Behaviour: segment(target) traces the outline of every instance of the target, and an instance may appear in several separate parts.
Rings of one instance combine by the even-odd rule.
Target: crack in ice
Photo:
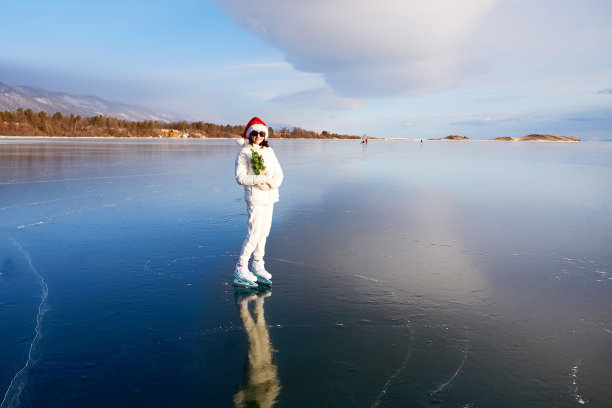
[[[396,377],[405,369],[409,362],[412,357],[414,350],[414,337],[415,337],[413,329],[411,328],[408,351],[404,360],[400,366],[387,380],[383,386],[376,399],[370,408],[374,408],[378,406],[386,394],[389,386]]]
[[[38,312],[36,318],[35,335],[29,347],[27,360],[25,364],[15,375],[11,381],[0,405],[0,408],[2,408],[7,400],[7,398],[15,382],[27,368],[31,361],[33,348],[40,336],[40,325],[44,312],[43,308],[48,296],[48,286],[42,275],[41,276],[33,265],[31,258],[28,252],[16,241],[10,237],[9,238],[25,257],[31,270],[38,279],[42,289],[41,301],[38,306]]]
[[[457,369],[449,379],[449,380],[442,384],[429,395],[434,395],[438,393],[447,387],[457,376],[464,365],[466,361],[468,356],[469,342],[469,337],[466,325],[464,327],[466,338],[466,345],[463,351],[464,355],[462,361]]]

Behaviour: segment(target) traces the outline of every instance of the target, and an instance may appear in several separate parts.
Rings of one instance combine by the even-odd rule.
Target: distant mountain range
[[[11,111],[19,108],[37,111],[44,111],[50,114],[57,112],[79,115],[86,117],[103,115],[133,121],[152,120],[162,122],[171,122],[183,120],[173,115],[165,112],[154,111],[141,106],[124,104],[119,102],[111,102],[95,96],[74,95],[58,92],[52,92],[37,88],[25,86],[8,86],[0,81],[0,111]]]

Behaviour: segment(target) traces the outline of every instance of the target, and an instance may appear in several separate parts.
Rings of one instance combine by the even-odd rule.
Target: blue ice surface
[[[609,351],[612,248],[612,143],[451,142],[369,141],[275,140],[271,142],[286,174],[267,247],[266,266],[274,275],[272,292],[239,293],[231,285],[233,268],[247,229],[242,189],[232,177],[237,147],[232,140],[83,140],[16,138],[0,140],[0,393],[4,407],[241,406],[252,404],[303,407],[374,407],[441,404],[452,406],[601,406],[612,399],[609,383],[612,355]]]

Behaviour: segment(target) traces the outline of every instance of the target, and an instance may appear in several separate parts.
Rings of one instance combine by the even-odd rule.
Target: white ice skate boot
[[[251,271],[257,278],[257,283],[260,284],[269,286],[273,285],[271,280],[272,276],[265,268],[265,263],[263,259],[261,260],[253,260],[252,265]]]
[[[238,287],[253,288],[258,288],[257,281],[257,277],[252,273],[248,270],[247,266],[238,263],[235,268],[233,285]]]

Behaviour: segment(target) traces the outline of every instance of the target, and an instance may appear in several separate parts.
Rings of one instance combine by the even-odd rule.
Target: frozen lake
[[[246,232],[244,190],[234,182],[233,167],[238,148],[231,140],[82,140],[0,139],[0,391],[1,407],[230,407],[235,406],[320,407],[542,407],[607,406],[612,396],[612,143],[446,142],[378,141],[270,141],[286,174],[267,247],[267,266],[274,276],[273,291],[254,295],[236,292],[231,285],[233,268]]]

